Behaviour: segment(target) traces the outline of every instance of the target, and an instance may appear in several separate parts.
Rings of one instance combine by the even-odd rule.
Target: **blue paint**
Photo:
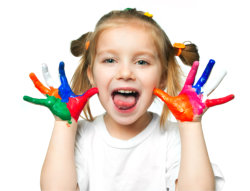
[[[69,85],[65,74],[64,66],[64,62],[60,62],[59,67],[59,71],[61,84],[59,88],[58,87],[59,91],[59,95],[60,95],[62,99],[61,101],[63,102],[67,102],[69,101],[69,97],[76,97],[78,96],[74,94]]]
[[[195,90],[198,95],[203,93],[202,91],[201,93],[201,89],[207,81],[207,79],[208,79],[213,67],[215,63],[216,62],[212,59],[210,59],[202,75],[198,81],[195,86],[192,87],[196,89]]]

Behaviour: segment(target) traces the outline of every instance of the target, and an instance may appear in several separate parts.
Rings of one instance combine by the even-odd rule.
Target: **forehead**
[[[118,47],[129,46],[132,48],[130,49],[139,48],[144,48],[153,49],[151,50],[157,52],[156,49],[154,36],[152,33],[152,28],[151,31],[148,24],[141,23],[143,22],[136,20],[134,20],[125,22],[124,20],[119,20],[114,23],[110,23],[113,25],[109,25],[102,30],[99,34],[99,36],[97,42],[97,48],[96,46],[97,51],[104,48],[108,46],[111,47]]]

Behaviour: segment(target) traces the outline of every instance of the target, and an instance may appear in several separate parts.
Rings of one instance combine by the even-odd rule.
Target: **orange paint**
[[[193,108],[191,104],[187,95],[183,94],[180,95],[176,97],[169,96],[168,94],[163,91],[159,89],[154,89],[153,93],[156,95],[165,102],[172,113],[175,117],[177,119],[181,121],[192,121],[194,117]]]
[[[38,79],[34,73],[30,73],[30,75],[29,75],[35,86],[42,94],[46,94],[50,96],[53,96],[57,98],[61,99],[60,94],[59,96],[58,91],[57,87],[56,89],[52,87],[50,87],[50,89],[44,86]]]
[[[50,87],[51,92],[50,93],[51,95],[49,96],[55,96],[57,98],[61,99],[61,97],[60,96],[57,88]]]

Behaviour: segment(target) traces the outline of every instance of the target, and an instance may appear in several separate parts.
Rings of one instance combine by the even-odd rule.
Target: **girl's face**
[[[147,114],[147,110],[153,101],[153,90],[155,87],[159,87],[161,75],[161,65],[153,39],[149,31],[139,26],[128,24],[128,25],[111,28],[103,31],[99,36],[96,48],[96,55],[93,67],[93,73],[89,72],[88,73],[90,80],[99,90],[99,97],[100,101],[107,113],[107,119],[112,120],[113,124],[129,126],[135,124],[138,120],[148,122],[149,115]]]

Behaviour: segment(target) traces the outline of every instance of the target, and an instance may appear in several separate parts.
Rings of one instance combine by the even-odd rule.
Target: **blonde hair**
[[[92,70],[96,52],[96,47],[98,38],[103,31],[110,28],[129,23],[133,23],[140,24],[140,26],[151,29],[151,33],[158,51],[162,66],[162,73],[161,80],[162,84],[166,84],[162,88],[163,90],[166,89],[168,94],[172,96],[177,96],[181,88],[181,83],[180,79],[181,75],[181,70],[179,65],[178,65],[175,57],[177,49],[173,47],[169,39],[166,34],[156,22],[151,18],[145,15],[143,11],[138,11],[135,9],[126,10],[122,11],[112,11],[101,18],[96,25],[94,32],[90,32],[83,34],[79,39],[71,41],[71,51],[74,56],[81,56],[80,63],[74,74],[71,82],[72,84],[72,89],[75,94],[81,94],[92,87],[90,82],[87,76],[87,71],[88,69]],[[199,60],[199,56],[198,51],[196,45],[189,43],[184,48],[181,53],[180,58],[184,64],[191,66],[193,62]],[[169,110],[165,104],[162,111],[160,121],[161,127],[165,122],[169,114]],[[93,119],[91,112],[89,103],[87,103],[83,111],[86,119],[92,121]],[[89,47],[86,49],[85,45],[88,41],[90,42]]]

